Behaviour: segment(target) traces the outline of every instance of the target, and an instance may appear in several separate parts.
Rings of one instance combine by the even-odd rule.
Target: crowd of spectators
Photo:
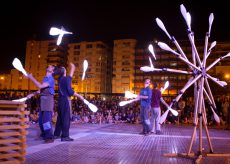
[[[98,111],[94,113],[89,110],[88,106],[83,103],[83,101],[76,99],[72,99],[72,112],[71,116],[72,124],[86,123],[99,124],[125,123],[138,124],[140,123],[140,107],[139,102],[135,102],[131,104],[121,107],[118,105],[120,101],[124,100],[124,97],[118,96],[112,96],[106,99],[99,97],[84,97],[98,107]],[[208,126],[217,127],[228,129],[230,128],[230,100],[228,96],[221,96],[215,97],[216,108],[214,108],[215,112],[220,118],[220,123],[218,124],[215,122],[212,111],[210,108],[211,107],[207,100],[205,101],[206,113],[207,118]],[[185,125],[193,124],[194,110],[194,101],[192,97],[187,98],[183,97],[172,107],[179,112],[179,116],[173,116],[170,111],[165,122],[167,124],[181,124]],[[26,101],[27,105],[27,108],[30,112],[29,118],[31,124],[37,124],[38,120],[39,102],[39,96],[36,96]],[[18,95],[12,95],[4,93],[5,94],[0,94],[0,100],[9,100],[18,99],[26,96],[22,94]],[[55,123],[57,118],[57,101],[55,101],[55,107],[53,115],[53,123]],[[173,99],[170,97],[163,97],[169,105]],[[167,110],[165,106],[161,106],[162,114]]]

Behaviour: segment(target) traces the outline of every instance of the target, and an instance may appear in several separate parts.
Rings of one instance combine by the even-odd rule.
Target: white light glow
[[[125,98],[132,99],[132,98],[136,98],[137,96],[137,95],[129,91],[125,91]]]
[[[153,45],[151,43],[148,47],[149,50],[153,56],[156,61],[156,57],[154,52]]]
[[[85,74],[88,67],[88,61],[86,60],[84,60],[83,65],[83,69],[82,80],[86,79],[85,78]]]
[[[21,72],[26,76],[28,76],[27,72],[26,72],[21,63],[19,59],[18,58],[14,58],[13,62],[12,63],[12,64],[17,70]]]
[[[55,27],[51,27],[49,33],[50,35],[54,36],[59,35],[57,41],[57,45],[60,45],[63,37],[65,34],[72,34],[72,32],[69,32],[64,29],[64,27],[63,27],[60,29],[59,29]]]

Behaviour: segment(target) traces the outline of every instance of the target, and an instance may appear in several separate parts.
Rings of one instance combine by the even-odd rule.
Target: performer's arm
[[[149,96],[138,95],[139,98],[142,99],[148,99]]]
[[[151,99],[152,95],[152,90],[149,90],[151,91],[147,94],[149,95],[138,95],[139,99]]]
[[[67,77],[67,84],[66,88],[69,96],[73,96],[74,94],[74,90],[72,88],[72,77],[68,76]]]
[[[70,65],[71,69],[70,67],[70,72],[69,76],[72,77],[73,77],[73,76],[75,69],[75,65],[72,63],[70,63]]]
[[[28,74],[27,78],[28,77],[39,89],[45,88],[49,86],[49,84],[45,82],[46,83],[41,83],[36,80],[33,76],[32,74]]]

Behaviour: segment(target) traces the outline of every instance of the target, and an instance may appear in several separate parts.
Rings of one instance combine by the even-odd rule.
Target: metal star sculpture
[[[230,57],[230,53],[217,59],[207,67],[206,62],[213,48],[216,44],[216,41],[212,42],[208,50],[208,40],[210,36],[212,24],[214,19],[213,13],[210,14],[209,19],[209,28],[206,34],[205,39],[204,51],[202,61],[201,59],[194,42],[194,34],[191,29],[191,17],[189,13],[186,9],[182,3],[180,6],[180,11],[186,22],[187,26],[188,37],[192,48],[192,61],[189,61],[182,49],[174,37],[169,34],[164,25],[162,21],[158,18],[156,18],[156,23],[164,32],[168,37],[175,45],[177,48],[178,52],[177,52],[170,48],[167,44],[158,41],[158,46],[162,49],[170,52],[174,54],[178,58],[187,64],[191,71],[187,71],[174,69],[164,68],[154,68],[151,64],[151,67],[147,66],[141,67],[140,70],[147,72],[155,71],[170,72],[185,74],[191,75],[191,76],[183,88],[182,88],[177,96],[170,105],[170,107],[175,103],[179,101],[179,100],[183,94],[190,86],[194,85],[194,95],[195,99],[194,103],[194,118],[193,122],[194,124],[194,128],[193,133],[191,137],[191,142],[187,154],[187,156],[191,155],[191,150],[196,134],[196,130],[198,124],[199,127],[199,149],[198,153],[201,154],[203,149],[202,142],[202,123],[204,125],[211,153],[213,150],[207,127],[207,121],[205,108],[204,97],[205,95],[211,105],[211,109],[214,116],[215,122],[221,122],[218,116],[215,112],[216,105],[213,96],[208,80],[210,80],[222,87],[226,86],[228,84],[224,81],[222,81],[208,74],[208,71],[213,67],[221,60],[227,57]],[[166,117],[168,113],[165,112],[166,116],[162,115],[160,121],[161,123],[165,121]],[[152,46],[149,49],[153,56],[155,56]]]

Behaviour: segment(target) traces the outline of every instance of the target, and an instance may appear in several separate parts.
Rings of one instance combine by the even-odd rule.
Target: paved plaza
[[[161,163],[165,164],[172,163],[179,164],[194,163],[198,158],[197,156],[191,157],[180,156],[180,154],[187,152],[190,144],[193,127],[186,125],[169,125],[167,124],[162,126],[163,135],[150,134],[152,135],[144,136],[139,134],[142,129],[141,125],[122,123],[120,124],[81,124],[71,125],[70,136],[75,139],[73,142],[62,142],[58,138],[54,143],[46,144],[39,138],[39,129],[37,125],[31,125],[29,129],[29,133],[27,136],[27,152],[25,164],[95,164],[111,164],[116,163],[123,164],[156,164]],[[209,152],[209,147],[205,132],[203,129],[203,157],[200,163],[215,164],[221,164],[230,163],[230,156],[223,156],[230,153],[230,130],[216,129],[209,129],[209,133],[214,151],[214,154],[221,154],[221,156],[211,157],[204,156]],[[199,146],[199,138],[197,135],[192,147],[192,152],[197,153]],[[167,157],[166,154],[178,154],[179,156],[173,157]]]

